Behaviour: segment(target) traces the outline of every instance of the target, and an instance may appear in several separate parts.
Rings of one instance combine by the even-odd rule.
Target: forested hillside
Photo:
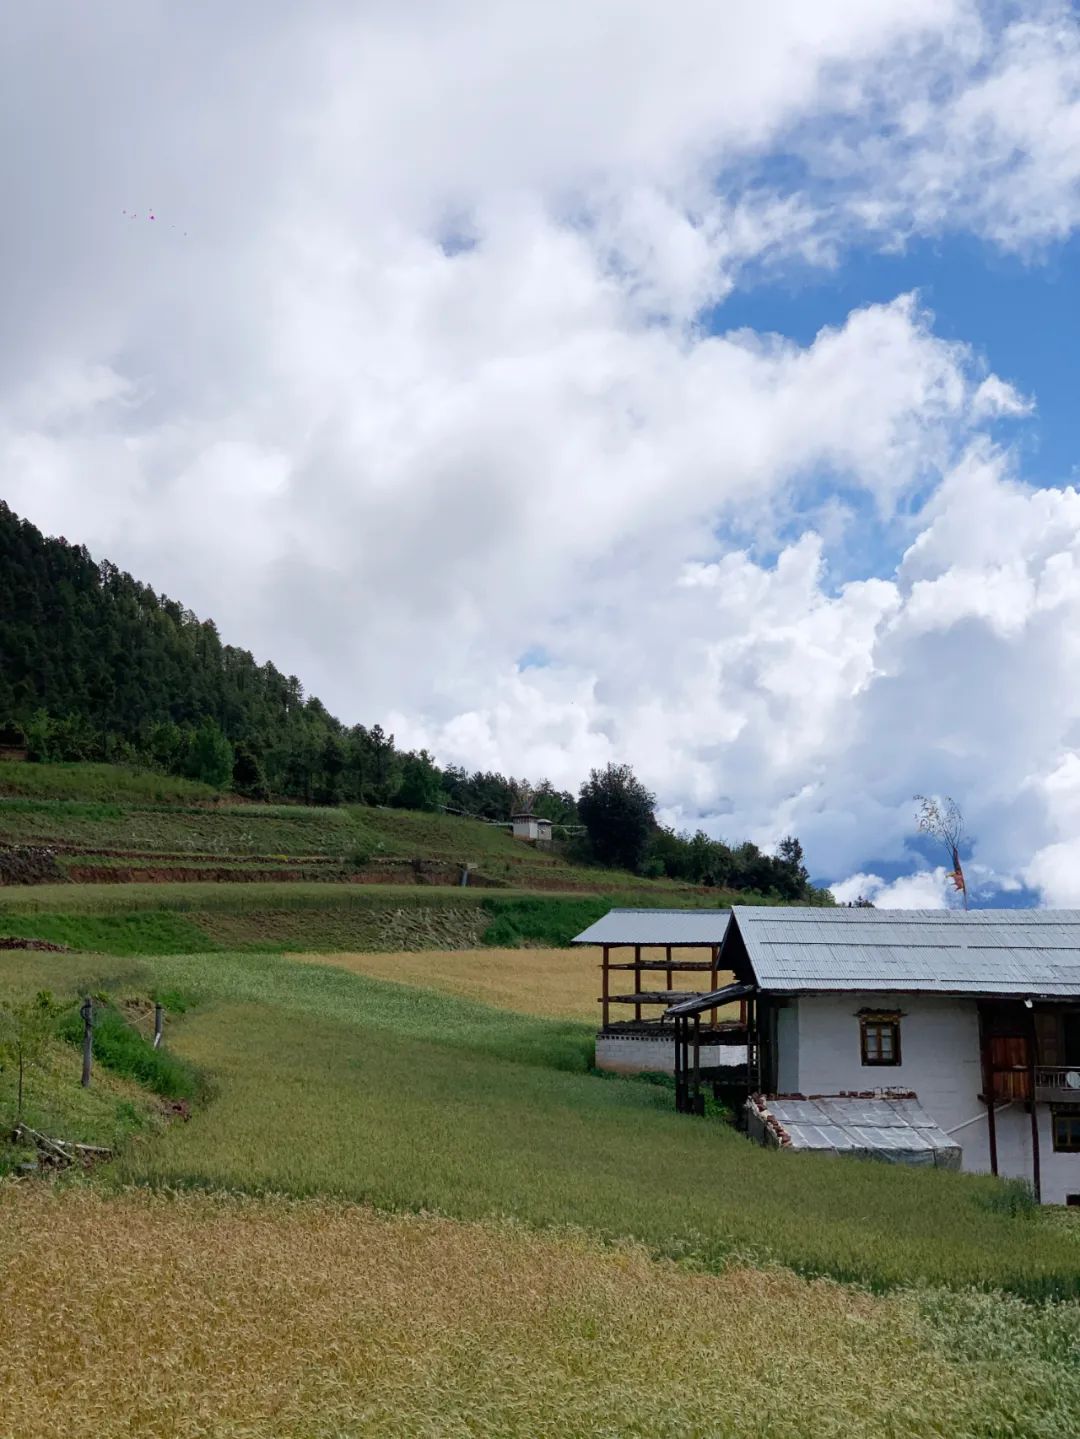
[[[345,801],[427,808],[434,798],[481,816],[504,819],[514,806],[515,780],[499,775],[436,768],[426,753],[401,752],[379,725],[346,727],[304,691],[299,679],[222,640],[214,624],[106,562],[96,562],[84,547],[44,536],[0,501],[0,720],[12,721],[23,733],[34,759],[139,761],[260,798],[272,793],[327,805]],[[574,798],[540,782],[536,787],[535,807],[556,821],[574,817]]]
[[[566,829],[585,825],[580,857],[645,874],[800,898],[810,893],[800,847],[789,837],[776,857],[762,854],[753,844],[726,844],[704,835],[678,835],[656,824],[652,797],[623,766],[592,774],[578,797],[542,779],[529,782],[494,773],[439,766],[427,752],[401,751],[378,723],[345,725],[304,689],[299,679],[222,640],[214,623],[63,538],[47,538],[0,500],[0,745],[25,747],[31,759],[43,762],[102,762],[139,765],[258,800],[277,798],[324,806],[344,804],[381,805],[410,810],[444,810],[504,822],[527,792],[534,810]]]

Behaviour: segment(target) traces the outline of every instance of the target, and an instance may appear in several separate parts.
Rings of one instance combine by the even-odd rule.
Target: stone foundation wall
[[[598,1069],[625,1074],[648,1072],[675,1074],[675,1043],[671,1036],[648,1037],[637,1034],[624,1036],[615,1034],[601,1033],[597,1035],[595,1064]],[[727,1044],[710,1044],[706,1042],[701,1045],[701,1064],[703,1069],[744,1065],[746,1061],[745,1047]]]

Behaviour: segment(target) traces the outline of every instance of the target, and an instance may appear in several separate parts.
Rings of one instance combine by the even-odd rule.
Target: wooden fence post
[[[163,1035],[163,1021],[164,1013],[162,1004],[155,1002],[153,1047],[156,1049],[160,1047]]]
[[[80,1010],[84,1023],[83,1050],[82,1087],[89,1087],[91,1082],[92,1064],[93,1024],[93,999],[88,994]]]

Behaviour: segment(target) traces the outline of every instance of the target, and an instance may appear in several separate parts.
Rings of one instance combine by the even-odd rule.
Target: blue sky
[[[886,302],[903,292],[915,290],[933,314],[936,334],[971,346],[990,368],[1035,402],[1035,415],[1008,427],[1022,456],[1024,472],[1032,481],[1049,485],[1074,484],[1080,474],[1080,354],[1080,237],[1040,246],[1022,255],[1009,254],[975,236],[954,235],[908,241],[901,253],[883,253],[878,249],[850,249],[835,269],[798,265],[789,274],[750,276],[710,314],[710,327],[715,333],[746,326],[760,332],[775,331],[806,346],[823,327],[842,325],[851,310],[867,304]]]

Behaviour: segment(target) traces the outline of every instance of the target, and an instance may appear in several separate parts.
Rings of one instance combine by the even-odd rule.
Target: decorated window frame
[[[866,1011],[859,1012],[861,1064],[865,1067],[896,1067],[902,1064],[901,1037],[901,1013],[897,1011]]]

